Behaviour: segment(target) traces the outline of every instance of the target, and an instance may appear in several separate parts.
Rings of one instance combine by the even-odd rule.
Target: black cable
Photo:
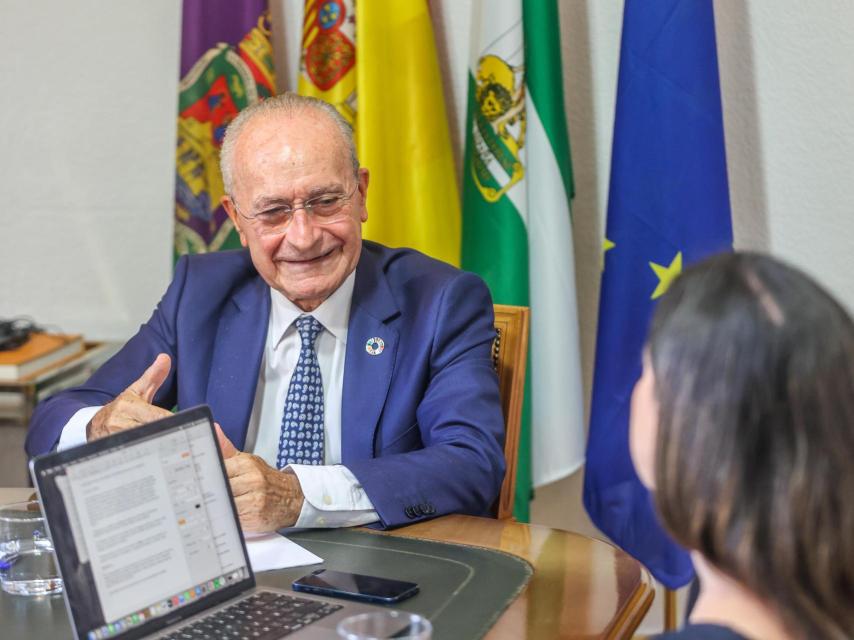
[[[43,328],[37,324],[32,318],[22,316],[10,319],[0,319],[0,351],[15,349],[25,343],[33,332],[43,331]]]

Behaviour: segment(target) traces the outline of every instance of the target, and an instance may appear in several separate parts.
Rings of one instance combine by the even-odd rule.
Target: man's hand
[[[133,383],[111,402],[100,409],[88,424],[86,430],[87,441],[91,441],[171,415],[170,411],[151,404],[155,394],[168,376],[172,361],[169,356],[161,353],[139,379]]]
[[[239,452],[233,444],[224,433],[219,423],[215,422],[214,424],[216,437],[223,457],[225,459],[232,457]]]
[[[297,476],[291,472],[275,470],[268,465],[258,456],[237,451],[234,455],[225,459],[226,468],[242,528],[248,532],[269,532],[295,524],[302,508],[304,498]]]

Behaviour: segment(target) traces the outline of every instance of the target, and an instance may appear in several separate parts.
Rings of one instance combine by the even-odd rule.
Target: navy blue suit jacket
[[[357,269],[348,330],[342,402],[342,461],[357,477],[375,506],[383,526],[393,526],[447,513],[487,514],[499,492],[504,473],[503,442],[504,426],[491,352],[494,329],[491,297],[482,279],[408,249],[393,250],[365,240]],[[61,392],[39,405],[32,418],[26,446],[31,456],[54,448],[63,427],[79,408],[106,404],[138,378],[161,351],[172,356],[172,370],[153,401],[165,408],[210,404],[214,417],[239,449],[244,446],[266,338],[270,308],[269,287],[257,273],[246,250],[184,257],[178,262],[173,281],[147,324],[82,386]],[[370,355],[365,348],[367,339],[380,336],[386,345],[381,355]]]

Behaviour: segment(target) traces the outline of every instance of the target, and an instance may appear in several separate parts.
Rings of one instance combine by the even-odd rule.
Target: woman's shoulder
[[[747,640],[745,637],[727,627],[713,624],[699,624],[695,625],[689,624],[679,630],[654,636],[654,640]]]

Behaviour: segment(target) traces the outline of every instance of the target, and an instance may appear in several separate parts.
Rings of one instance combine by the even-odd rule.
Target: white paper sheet
[[[254,572],[259,572],[292,567],[322,563],[323,559],[276,532],[261,534],[244,534],[251,564]]]

